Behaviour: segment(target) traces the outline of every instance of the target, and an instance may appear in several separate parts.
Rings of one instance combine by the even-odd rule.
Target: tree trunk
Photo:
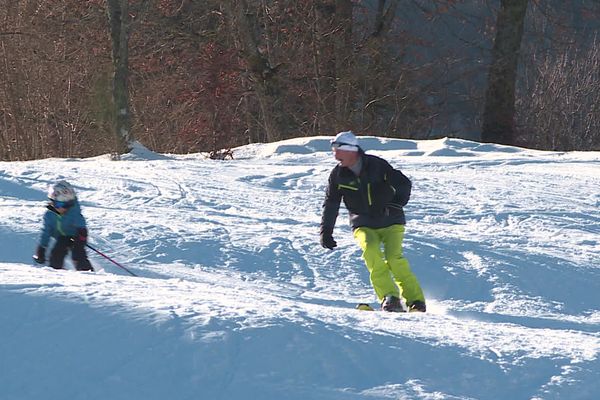
[[[520,47],[523,33],[523,27],[528,4],[528,0],[502,0],[497,19],[496,30],[496,35],[492,52],[492,60],[489,71],[487,88],[484,108],[481,141],[486,142],[491,142],[510,145],[515,144],[515,129],[514,125],[515,107],[515,88]]]
[[[116,139],[118,153],[126,153],[132,150],[133,137],[130,131],[131,125],[131,117],[129,103],[128,80],[129,69],[128,62],[128,47],[129,31],[128,0],[107,0],[108,8],[108,14],[112,46],[113,75],[112,90],[114,113],[114,124]]]

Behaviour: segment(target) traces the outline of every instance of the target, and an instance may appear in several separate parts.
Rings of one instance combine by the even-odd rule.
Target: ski
[[[375,308],[370,305],[371,304],[365,303],[358,303],[355,307],[356,310],[363,311],[375,311],[384,312],[381,308]],[[395,311],[385,311],[385,312],[394,313],[405,313],[407,312],[403,307],[401,310]]]
[[[355,307],[357,310],[366,311],[375,311],[375,310],[370,304],[366,303],[360,303]]]

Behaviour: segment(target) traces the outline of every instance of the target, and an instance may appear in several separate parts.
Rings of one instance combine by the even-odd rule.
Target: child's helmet
[[[48,198],[53,201],[60,202],[72,202],[76,197],[75,191],[69,183],[65,181],[59,181],[59,182],[50,187],[48,191]]]

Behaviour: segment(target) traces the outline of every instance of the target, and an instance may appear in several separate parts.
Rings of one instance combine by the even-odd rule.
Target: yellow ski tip
[[[364,311],[374,311],[374,310],[369,304],[365,303],[361,303],[356,306],[356,309]]]

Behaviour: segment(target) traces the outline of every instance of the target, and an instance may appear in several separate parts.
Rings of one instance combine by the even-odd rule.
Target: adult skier
[[[43,226],[36,252],[33,258],[37,263],[44,264],[46,260],[46,251],[51,237],[55,239],[55,243],[50,253],[49,265],[56,269],[64,269],[64,259],[70,249],[75,268],[79,271],[94,271],[88,259],[85,248],[87,240],[87,231],[86,222],[81,212],[80,206],[73,187],[67,181],[60,181],[49,188],[47,209],[43,218]]]
[[[385,160],[377,156],[366,154],[359,145],[357,137],[350,131],[341,132],[330,142],[335,159],[339,162],[330,174],[324,202],[320,230],[320,242],[323,247],[332,250],[337,246],[333,232],[342,199],[349,213],[350,223],[354,237],[363,252],[362,257],[370,274],[370,280],[384,311],[404,311],[400,297],[404,298],[409,311],[427,311],[423,292],[416,277],[411,270],[408,260],[404,257],[402,245],[406,222],[403,207],[409,200],[412,182],[400,171],[395,169]]]

